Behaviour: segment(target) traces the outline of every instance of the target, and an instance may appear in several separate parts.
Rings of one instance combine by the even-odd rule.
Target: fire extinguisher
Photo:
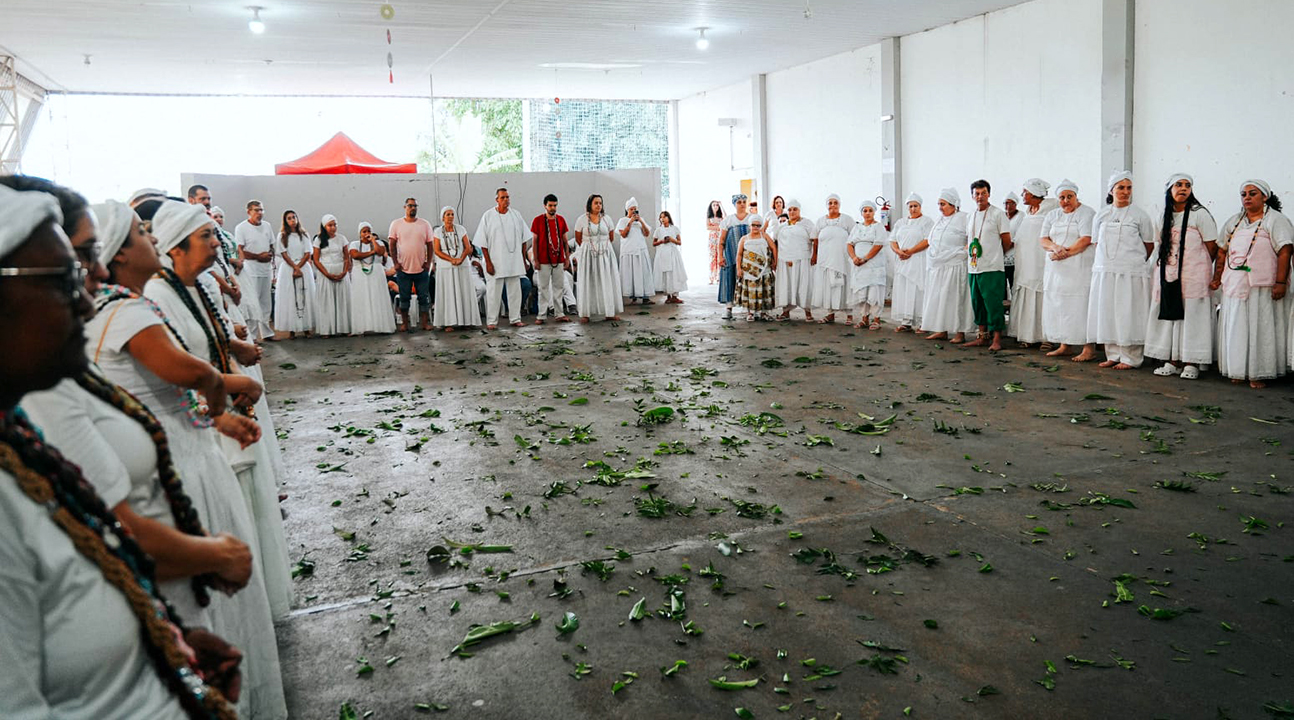
[[[874,200],[879,207],[878,216],[878,222],[885,227],[887,232],[891,231],[890,216],[891,204],[883,197],[879,196]]]

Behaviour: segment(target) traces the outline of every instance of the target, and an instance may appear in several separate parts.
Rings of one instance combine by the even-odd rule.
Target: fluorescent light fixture
[[[697,28],[699,36],[695,43],[697,49],[703,51],[709,48],[710,43],[705,34],[708,27]]]
[[[894,120],[894,114],[885,114],[880,117],[880,122],[889,122]]]
[[[247,9],[253,10],[253,17],[248,23],[249,30],[254,34],[259,35],[264,33],[265,29],[265,24],[260,18],[259,14],[260,10],[265,9],[261,6],[249,6]]]

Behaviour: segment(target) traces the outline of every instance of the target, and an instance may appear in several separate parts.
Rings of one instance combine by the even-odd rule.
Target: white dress
[[[295,233],[288,236],[288,247],[284,248],[281,240],[276,243],[275,250],[279,259],[274,312],[274,325],[277,332],[290,332],[301,333],[313,330],[313,298],[315,291],[315,282],[313,266],[308,259],[313,247],[305,235]],[[303,257],[307,258],[300,278],[293,278],[293,268],[280,257],[285,252],[298,264]]]
[[[849,284],[851,305],[856,306],[868,304],[883,308],[886,288],[889,233],[878,221],[868,225],[860,222],[853,227],[849,240],[855,255],[864,260],[874,247],[879,247],[880,251],[873,258],[861,265],[855,265],[850,258],[851,266]]]
[[[679,245],[672,242],[666,242],[656,246],[656,253],[653,261],[654,285],[656,289],[669,295],[675,295],[687,289],[687,277]],[[653,240],[679,237],[679,231],[676,225],[656,227],[652,235]]]
[[[921,326],[924,331],[935,333],[941,332],[953,334],[969,332],[975,329],[973,310],[967,270],[967,215],[959,211],[950,216],[941,215],[930,229],[929,246],[925,253],[928,265],[921,316]]]
[[[435,272],[436,283],[433,325],[437,327],[454,327],[475,326],[480,324],[480,314],[473,280],[475,276],[469,257],[457,266],[438,257]],[[462,254],[464,246],[459,228],[446,233],[443,225],[433,231],[434,238],[439,240],[441,252],[453,258]]]
[[[1094,248],[1090,247],[1077,255],[1057,261],[1047,257],[1044,275],[1043,330],[1047,342],[1075,345],[1086,344],[1090,339],[1087,333],[1088,303],[1091,287],[1091,271],[1095,256]],[[1073,213],[1066,213],[1058,207],[1050,212],[1044,220],[1040,236],[1050,238],[1056,245],[1067,247],[1075,245],[1081,238],[1092,236],[1095,211],[1087,205],[1080,205]]]
[[[1152,299],[1150,304],[1144,354],[1148,357],[1168,361],[1176,361],[1205,367],[1213,363],[1216,322],[1215,305],[1210,287],[1214,266],[1204,242],[1218,242],[1217,224],[1206,208],[1193,209],[1187,222],[1185,253],[1178,249],[1183,213],[1177,212],[1173,215],[1172,244],[1169,250],[1167,279],[1171,281],[1181,279],[1183,299],[1183,317],[1179,320],[1160,320],[1161,276],[1159,266],[1159,250],[1152,255],[1153,266],[1151,274]],[[1155,221],[1154,237],[1158,240],[1161,236],[1162,218]]]
[[[927,249],[903,261],[894,255],[895,264],[891,310],[892,319],[897,324],[921,327],[923,296],[927,273]],[[892,238],[902,250],[909,250],[928,238],[935,221],[927,215],[914,219],[907,217],[901,219],[894,227]]]
[[[352,258],[350,278],[351,333],[393,333],[396,328],[393,309],[385,273],[385,258],[390,255],[384,256],[373,255],[357,260]],[[350,242],[347,251],[371,252],[380,241],[375,238],[369,244],[359,240]]]
[[[818,241],[817,261],[813,278],[811,303],[814,308],[823,308],[829,313],[839,310],[850,310],[849,278],[852,266],[845,249],[855,222],[852,217],[843,213],[835,219],[824,216],[817,221],[815,230]]]
[[[1149,309],[1151,302],[1151,265],[1143,243],[1154,244],[1154,223],[1145,211],[1133,204],[1121,209],[1107,204],[1094,220],[1093,248],[1094,254],[1088,309],[1087,334],[1090,342],[1115,344],[1121,346],[1141,346],[1145,344]]]
[[[811,310],[814,267],[811,262],[812,254],[812,238],[816,236],[816,225],[811,221],[803,217],[798,223],[792,224],[788,221],[782,221],[770,228],[777,247],[778,258],[776,270],[775,305],[783,308],[798,307]]]
[[[155,375],[126,351],[127,342],[144,329],[164,323],[141,298],[112,302],[86,324],[87,352],[108,378],[133,394],[155,414],[165,431],[177,471],[206,529],[213,534],[227,532],[249,544],[257,564],[247,586],[231,597],[215,592],[207,610],[213,631],[243,651],[243,693],[238,705],[240,716],[279,718],[287,717],[265,569],[265,553],[244,492],[220,444],[220,434],[213,428],[195,427],[180,401],[180,390]],[[169,322],[195,356],[207,361],[209,357],[206,335],[169,285],[155,278],[145,286],[145,295],[158,303]]]
[[[640,225],[627,217],[619,219],[616,228],[616,237],[621,239],[621,249],[619,258],[621,277],[621,290],[627,298],[649,298],[656,293],[649,247]],[[629,233],[623,237],[619,234],[629,227]]]
[[[321,275],[315,279],[315,291],[313,297],[313,311],[315,330],[320,336],[345,335],[351,333],[351,300],[350,277],[344,276],[341,281],[335,282]],[[311,245],[320,251],[319,263],[331,273],[340,273],[344,268],[348,242],[345,236],[339,234],[329,239],[327,247],[323,247],[321,240],[317,235]]]
[[[624,310],[621,288],[621,276],[611,241],[613,227],[604,214],[594,225],[586,212],[576,222],[574,231],[582,234],[582,241],[574,256],[578,266],[577,287],[577,311],[580,318],[587,318],[593,316],[613,317]]]
[[[159,677],[141,639],[141,627],[124,594],[108,582],[99,567],[75,549],[67,533],[53,521],[47,509],[27,497],[10,474],[0,470],[0,607],[0,659],[6,670],[0,674],[0,696],[6,718],[76,720],[125,720],[129,718],[183,720],[189,716]]]
[[[1280,377],[1287,373],[1289,362],[1288,338],[1290,318],[1289,295],[1276,302],[1271,296],[1271,280],[1280,275],[1276,268],[1276,257],[1281,248],[1294,244],[1294,228],[1287,216],[1270,208],[1258,222],[1249,222],[1242,212],[1232,217],[1223,225],[1221,235],[1225,266],[1222,282],[1222,302],[1219,316],[1217,358],[1219,372],[1228,379],[1265,380]],[[1241,267],[1252,268],[1249,272],[1241,271]]]
[[[1037,343],[1045,340],[1043,329],[1044,279],[1047,254],[1039,242],[1042,235],[1042,226],[1048,214],[1060,206],[1055,198],[1044,198],[1035,214],[1026,204],[1017,216],[1023,218],[1012,236],[1015,248],[1015,268],[1007,335],[1025,343]]]

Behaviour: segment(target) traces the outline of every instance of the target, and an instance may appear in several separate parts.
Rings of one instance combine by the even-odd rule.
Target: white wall
[[[901,39],[903,177],[904,193],[914,190],[925,197],[927,214],[940,188],[954,185],[968,206],[970,182],[981,177],[990,180],[997,205],[1028,177],[1039,176],[1054,184],[1066,176],[1080,185],[1080,197],[1093,204],[1103,200],[1100,160],[1101,3],[1096,1],[1038,0]]]
[[[881,193],[881,106],[880,45],[874,45],[767,75],[767,113],[769,189],[762,199],[770,208],[773,195],[798,198],[804,205],[804,214],[814,219],[825,212],[825,197],[833,192],[843,197],[842,211],[856,216],[860,201],[873,199]]]
[[[705,285],[709,279],[706,221],[706,209],[711,200],[718,199],[724,204],[726,213],[731,211],[730,196],[740,191],[740,180],[756,177],[752,167],[753,149],[751,119],[753,110],[751,82],[747,81],[683,99],[678,102],[679,128],[679,173],[678,184],[680,213],[674,218],[682,235],[682,250],[691,286]],[[739,123],[731,130],[718,125],[719,118],[737,118]]]
[[[1134,117],[1134,172],[1153,193],[1137,195],[1145,208],[1162,208],[1162,183],[1175,171],[1193,174],[1197,196],[1207,204],[1220,222],[1239,209],[1239,183],[1252,178],[1265,179],[1282,198],[1294,199],[1294,144],[1291,140],[1291,120],[1294,116],[1294,61],[1290,57],[1290,28],[1294,26],[1294,4],[1284,0],[1248,0],[1242,3],[1218,3],[1205,0],[1138,0],[1137,11]]]

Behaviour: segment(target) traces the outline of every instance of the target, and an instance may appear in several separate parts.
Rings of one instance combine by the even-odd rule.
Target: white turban
[[[633,196],[626,201],[624,206],[627,213],[631,208],[637,207],[638,201]]]
[[[1264,181],[1255,179],[1251,179],[1243,182],[1240,187],[1241,192],[1243,192],[1245,187],[1249,186],[1253,186],[1259,190],[1265,197],[1269,197],[1273,194],[1270,185]]]
[[[151,199],[165,199],[166,195],[165,191],[153,188],[142,188],[134,192],[127,201],[132,208],[144,201]]]
[[[942,188],[939,194],[939,198],[959,209],[961,200],[958,192],[954,187]]]
[[[1111,194],[1115,186],[1119,183],[1125,180],[1132,181],[1133,177],[1131,171],[1124,170],[1116,172],[1110,176],[1107,182],[1107,194]]]
[[[915,192],[910,193],[905,202],[905,205],[909,203],[915,202],[920,205],[924,204],[921,196]]]
[[[790,198],[785,201],[785,206],[788,211],[792,208],[801,209],[802,207],[799,200],[794,198]]]
[[[111,199],[103,203],[94,205],[91,209],[98,220],[98,238],[101,248],[102,263],[106,266],[122,248],[129,235],[132,222],[138,215],[126,204]]]
[[[224,217],[225,213],[221,207],[217,206],[212,206],[209,211],[209,215],[213,216],[218,214]]]
[[[1058,196],[1066,191],[1071,191],[1078,195],[1078,187],[1072,180],[1064,179],[1056,186],[1056,192]]]
[[[29,239],[33,232],[45,222],[51,219],[60,224],[63,219],[58,200],[48,193],[32,191],[17,191],[0,184],[0,258],[6,257],[16,250]]]
[[[1189,174],[1183,173],[1174,173],[1167,181],[1165,185],[1166,189],[1170,189],[1180,180],[1186,180],[1190,185],[1194,186],[1194,180]]]
[[[1006,201],[1011,201],[1016,203],[1017,205],[1021,204],[1021,200],[1019,196],[1013,191],[1009,192],[1006,198]]]
[[[748,224],[752,226],[758,225],[762,227],[764,225],[764,221],[763,217],[757,214],[752,214],[748,220]]]
[[[362,231],[367,228],[371,231],[373,226],[367,222],[361,222],[358,226],[357,231],[357,235],[362,235]]]
[[[828,196],[826,200],[826,204],[828,204],[833,200],[840,202],[840,197],[836,194],[833,193]]]
[[[441,211],[439,216],[442,221],[446,212],[454,211],[457,215],[455,208],[447,205],[443,207]]]
[[[201,205],[191,205],[182,202],[165,200],[152,219],[152,229],[157,241],[158,253],[164,256],[192,234],[213,222],[206,213],[205,207]]]
[[[1046,197],[1047,193],[1050,188],[1050,184],[1043,180],[1035,177],[1024,182],[1023,189],[1033,195],[1040,198]]]
[[[860,204],[859,208],[860,214],[865,208],[870,208],[875,211],[877,208],[876,204],[872,201],[866,200]]]
[[[326,225],[330,222],[336,222],[337,218],[331,214],[325,214],[321,219],[320,223],[321,227]]]

